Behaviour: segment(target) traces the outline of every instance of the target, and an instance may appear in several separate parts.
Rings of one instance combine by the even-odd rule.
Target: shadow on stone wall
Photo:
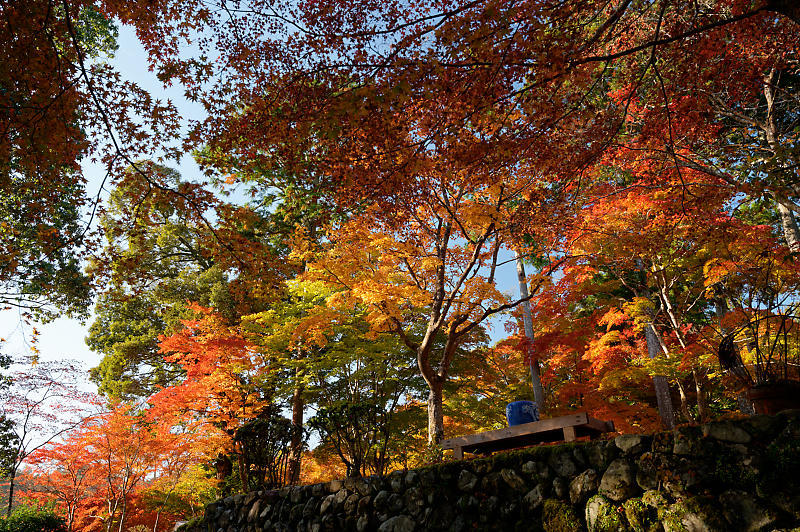
[[[183,532],[278,531],[421,531],[514,530],[558,532],[589,531],[753,531],[788,529],[800,526],[800,411],[787,411],[775,416],[757,416],[735,421],[726,421],[649,435],[623,435],[612,440],[529,448],[479,459],[450,462],[384,476],[346,480],[229,497],[207,506],[204,519],[184,525]]]

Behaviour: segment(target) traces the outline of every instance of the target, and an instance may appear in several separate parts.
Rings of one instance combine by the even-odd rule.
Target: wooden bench
[[[579,437],[587,436],[591,438],[597,437],[604,432],[611,432],[615,431],[613,422],[594,419],[585,412],[523,424],[501,429],[443,440],[439,445],[444,449],[453,449],[455,459],[462,459],[464,452],[487,454],[497,451],[527,446],[545,442],[554,442],[563,440],[567,442],[575,441]]]

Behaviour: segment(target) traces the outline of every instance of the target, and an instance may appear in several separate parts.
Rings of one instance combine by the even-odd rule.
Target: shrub
[[[39,509],[31,507],[23,506],[15,509],[9,517],[0,517],[0,532],[67,532],[65,521],[51,509]]]

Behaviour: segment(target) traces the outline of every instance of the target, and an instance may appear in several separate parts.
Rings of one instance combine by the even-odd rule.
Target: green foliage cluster
[[[67,532],[66,524],[64,520],[51,509],[34,508],[26,506],[16,508],[9,517],[4,516],[0,517],[0,532]]]
[[[245,477],[247,484],[245,491],[264,489],[274,489],[284,486],[289,482],[288,469],[292,439],[298,431],[303,432],[302,427],[294,427],[289,419],[284,418],[276,408],[270,407],[263,412],[261,417],[248,421],[236,430],[234,441],[240,445],[242,460],[238,465],[246,471]],[[299,438],[304,439],[302,433]]]

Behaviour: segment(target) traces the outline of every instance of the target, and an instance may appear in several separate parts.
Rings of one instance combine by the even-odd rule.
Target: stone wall
[[[556,532],[581,530],[598,531],[689,531],[778,530],[800,526],[800,411],[788,411],[776,416],[757,416],[742,420],[720,422],[646,436],[624,435],[611,440],[529,448],[485,458],[444,463],[420,469],[393,473],[387,476],[345,480],[228,497],[206,507],[205,519],[186,525],[182,530],[189,532],[265,531],[270,530],[334,531],[523,530]]]

